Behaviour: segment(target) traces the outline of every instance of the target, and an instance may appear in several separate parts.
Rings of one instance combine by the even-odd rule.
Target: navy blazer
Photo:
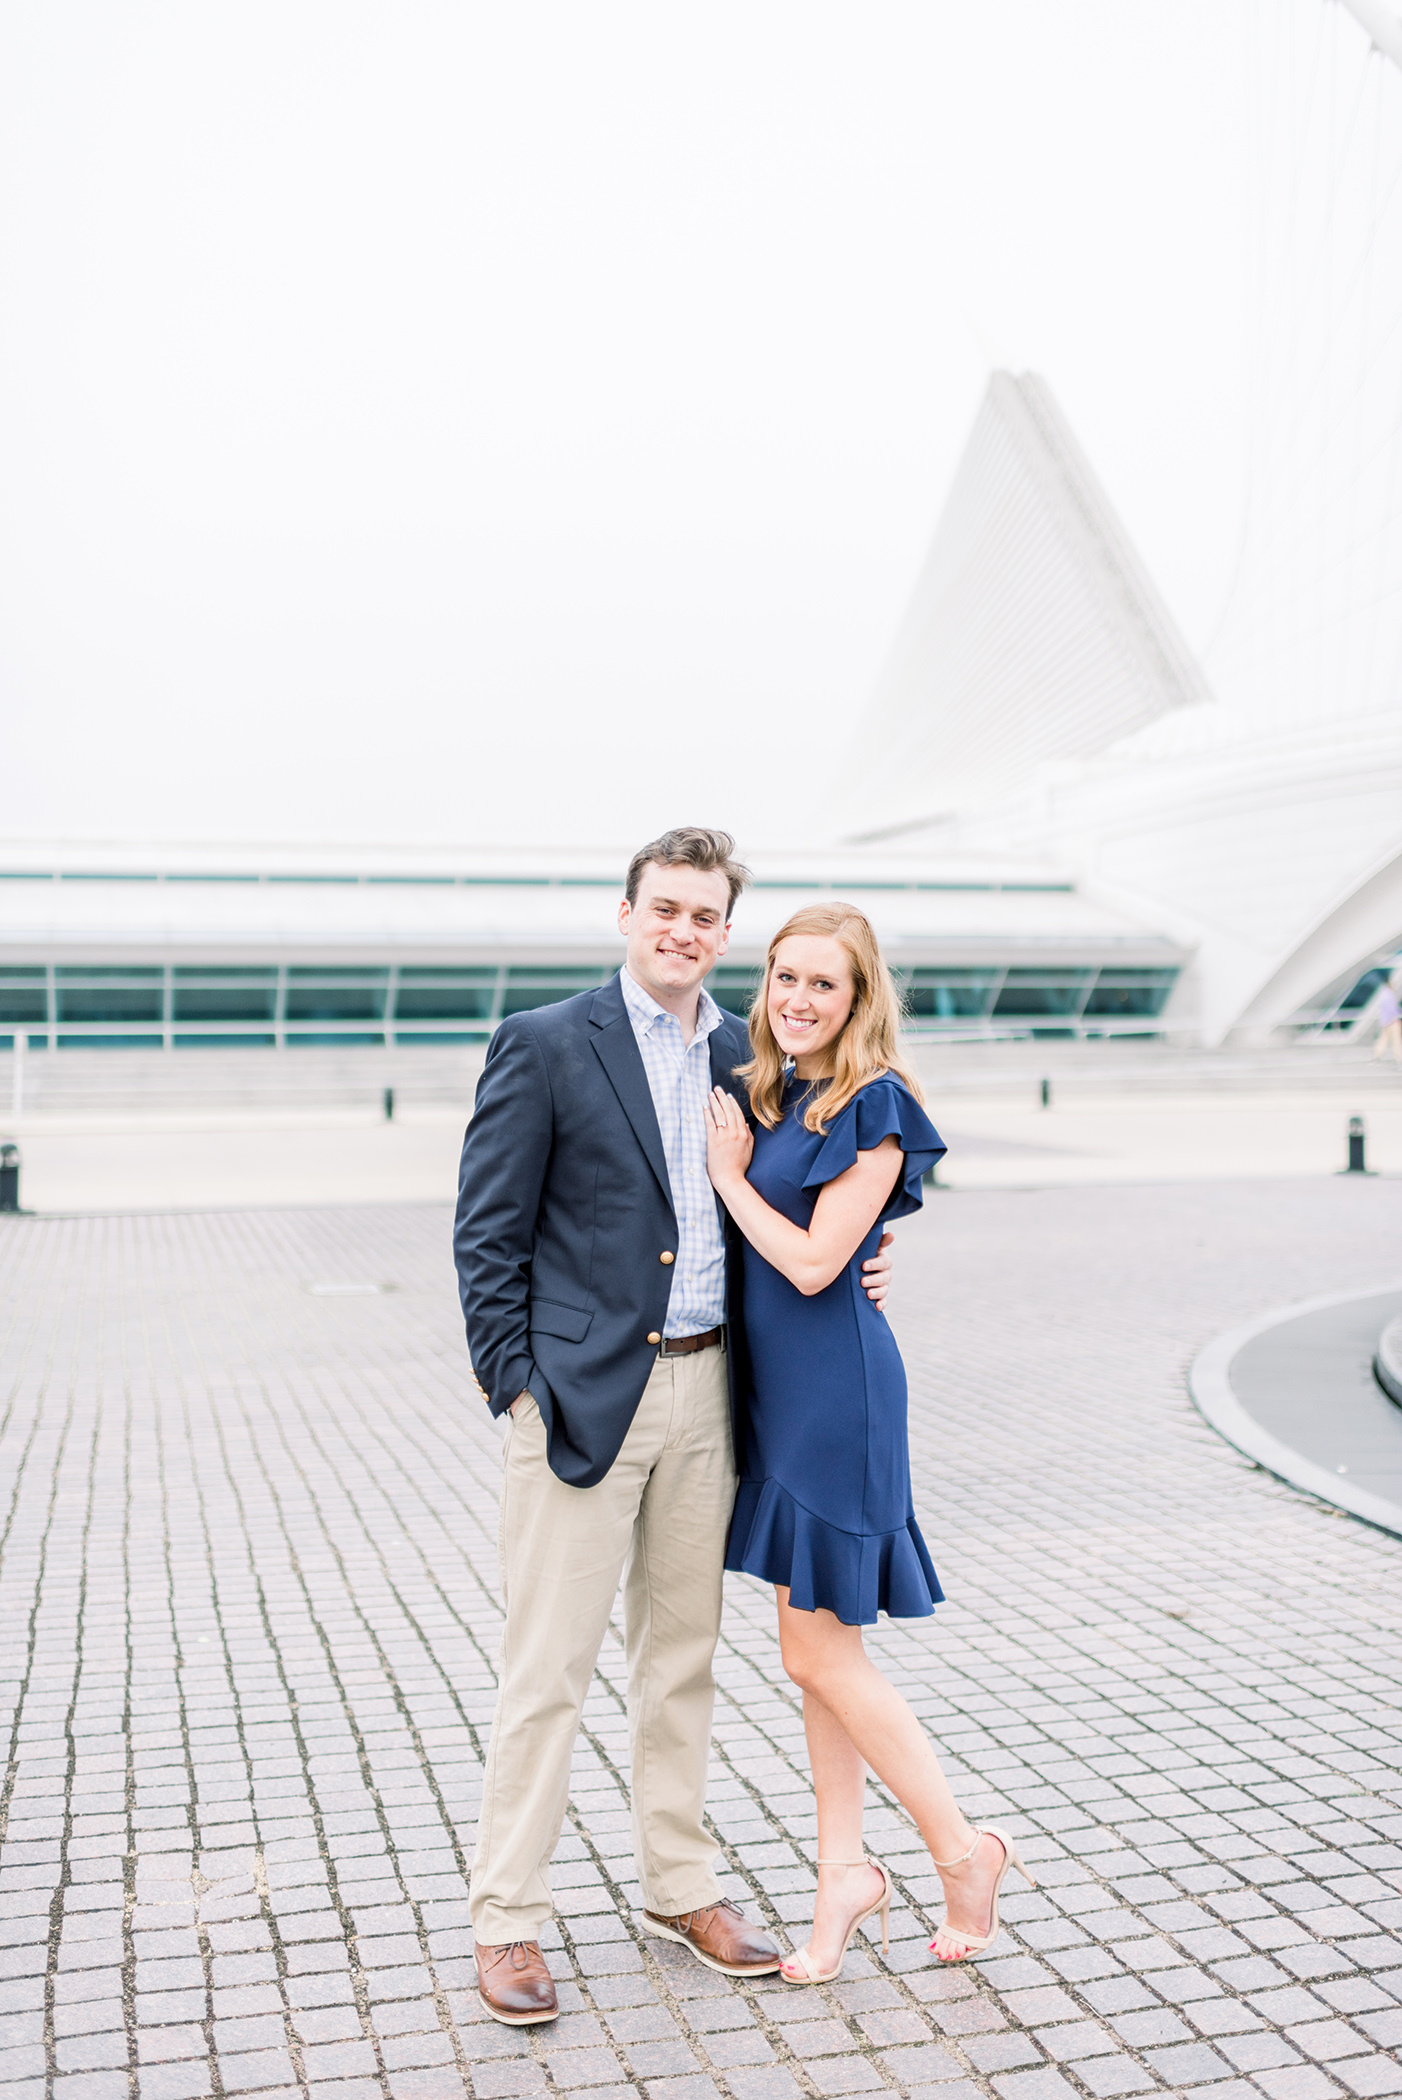
[[[528,1388],[541,1408],[551,1469],[566,1483],[585,1488],[600,1482],[616,1459],[657,1356],[656,1337],[663,1332],[679,1239],[662,1139],[644,1067],[618,977],[602,988],[505,1019],[492,1038],[463,1146],[454,1246],[472,1367],[495,1416]],[[745,1024],[727,1013],[709,1038],[712,1077],[748,1107],[748,1095],[733,1070],[751,1055]],[[739,1238],[725,1213],[731,1407],[743,1378]]]

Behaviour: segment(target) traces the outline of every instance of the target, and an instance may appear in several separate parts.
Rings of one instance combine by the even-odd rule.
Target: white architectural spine
[[[1402,68],[1402,21],[1378,0],[1342,0],[1342,4],[1361,24],[1378,50]]]

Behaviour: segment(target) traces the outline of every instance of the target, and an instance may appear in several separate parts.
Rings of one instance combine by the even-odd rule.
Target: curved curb
[[[1374,1359],[1374,1372],[1379,1384],[1391,1400],[1402,1407],[1402,1317],[1393,1321],[1383,1330]]]
[[[1307,1314],[1402,1288],[1402,1283],[1380,1284],[1367,1289],[1324,1294],[1263,1314],[1217,1337],[1200,1352],[1187,1373],[1190,1397],[1210,1427],[1241,1452],[1281,1480],[1380,1529],[1402,1536],[1402,1505],[1355,1486],[1295,1451],[1255,1420],[1242,1405],[1230,1383],[1229,1366],[1240,1350],[1258,1335]]]

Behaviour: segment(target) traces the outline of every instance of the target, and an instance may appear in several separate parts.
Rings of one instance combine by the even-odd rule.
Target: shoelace
[[[683,1930],[699,1926],[703,1929],[705,1925],[717,1912],[728,1911],[739,1917],[744,1917],[737,1905],[730,1899],[720,1899],[715,1903],[687,1914],[680,1914],[688,1919],[688,1924]]]
[[[492,1961],[487,1964],[489,1968],[498,1965],[502,1959],[511,1957],[518,1946],[526,1953],[529,1960],[528,1950],[534,1943],[515,1941],[506,1944],[498,1950]],[[512,1963],[513,1968],[518,1966],[525,1967],[525,1962],[519,1965]]]

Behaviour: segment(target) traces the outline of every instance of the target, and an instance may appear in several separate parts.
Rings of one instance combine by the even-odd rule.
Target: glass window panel
[[[1341,1001],[1338,1012],[1355,1012],[1366,1006],[1389,973],[1391,966],[1382,966],[1373,969],[1364,974]]]
[[[480,1043],[489,1040],[491,1031],[486,1027],[472,1030],[397,1031],[394,1036],[395,1045],[402,1045],[426,1043],[449,1044]]]
[[[1122,971],[1101,973],[1084,1009],[1086,1016],[1119,1016],[1129,1018],[1154,1018],[1161,1012],[1177,976],[1177,970],[1147,971],[1138,972]]]
[[[288,1020],[343,1021],[383,1019],[386,1000],[386,987],[382,984],[342,985],[289,985],[285,999],[285,1015]]]
[[[125,966],[115,967],[84,965],[58,967],[55,974],[58,982],[138,982],[142,983],[162,981],[164,972],[161,966]]]
[[[1022,985],[1015,987],[1005,987],[996,1000],[993,1010],[996,1017],[1016,1017],[1073,1016],[1079,1008],[1081,997],[1080,989]]]
[[[501,1012],[503,1017],[520,1012],[534,1010],[540,1007],[559,1002],[574,995],[575,987],[545,988],[522,987],[507,992],[502,1001]]]
[[[0,1023],[46,1023],[48,1019],[46,995],[42,987],[27,990],[0,986]]]
[[[601,983],[615,972],[600,966],[586,967],[564,966],[520,965],[508,969],[508,982],[509,986],[526,985],[534,988],[559,987],[563,990],[586,989]]]
[[[397,1020],[487,1019],[490,1015],[495,989],[494,984],[483,985],[445,984],[405,986],[401,980],[395,1003],[394,1016]]]
[[[25,982],[45,982],[45,969],[40,965],[35,966],[0,966],[0,982],[20,981]]]
[[[201,1047],[271,1047],[276,1045],[276,1036],[272,1033],[263,1033],[250,1030],[239,1033],[222,1033],[218,1032],[174,1034],[173,1043],[176,1048]]]
[[[383,1046],[385,1038],[381,1032],[356,1032],[344,1030],[334,1033],[296,1032],[288,1031],[284,1039],[289,1047],[301,1045],[313,1045],[339,1047],[350,1045]]]
[[[88,1022],[97,1023],[159,1021],[163,1018],[163,992],[160,986],[145,988],[108,986],[88,988],[60,987],[57,994],[57,1019],[61,1022]]]
[[[193,965],[175,967],[173,974],[176,982],[222,983],[265,983],[276,984],[277,974],[276,966],[233,967]]]
[[[987,1014],[1001,973],[991,970],[920,967],[910,972],[904,996],[907,1011],[913,1019],[946,1021],[984,1018]]]
[[[133,1033],[112,1035],[93,1032],[78,1034],[58,1034],[57,1041],[59,1049],[163,1049],[163,1037],[159,1035]]]
[[[233,984],[207,987],[176,985],[173,996],[173,1017],[177,1022],[208,1021],[271,1021],[276,1017],[276,982],[267,985],[249,984]]]
[[[992,984],[985,986],[948,986],[942,985],[914,986],[906,993],[905,1006],[911,1018],[947,1020],[982,1018],[987,1014],[992,996]]]
[[[993,1009],[994,1015],[1014,1017],[1073,1016],[1078,1012],[1093,972],[1086,970],[1073,971],[1009,969]]]
[[[743,1019],[747,1017],[755,997],[763,982],[763,966],[722,965],[716,968],[705,981],[705,987],[719,1007]]]
[[[502,1004],[502,1016],[531,1010],[563,1000],[576,992],[595,988],[614,973],[601,967],[561,967],[532,965],[512,968],[508,972],[508,985]]]
[[[287,973],[289,982],[312,983],[375,983],[384,984],[388,982],[389,970],[384,966],[291,966]]]
[[[984,986],[996,980],[1001,974],[1001,970],[990,966],[976,967],[952,966],[918,966],[898,974],[909,978],[914,985],[954,985],[973,984]]]
[[[416,983],[445,982],[495,985],[498,974],[498,965],[464,966],[416,966],[400,967],[399,983]]]
[[[1007,983],[1027,983],[1042,986],[1082,986],[1098,973],[1090,967],[1011,966],[1006,973]]]
[[[1084,1013],[1086,1017],[1152,1018],[1160,1013],[1167,997],[1167,988],[1097,986],[1086,1003]]]

